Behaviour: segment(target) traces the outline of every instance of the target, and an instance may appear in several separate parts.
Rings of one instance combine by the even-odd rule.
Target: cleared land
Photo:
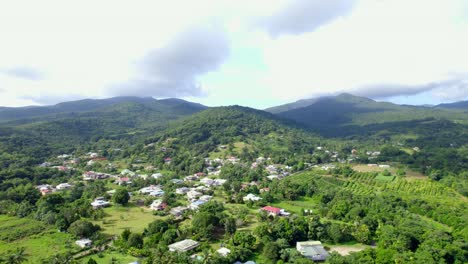
[[[45,225],[41,222],[26,218],[8,217],[10,216],[0,215],[0,256],[5,254],[10,250],[15,250],[16,248],[23,247],[26,249],[27,259],[27,263],[40,263],[42,259],[45,259],[59,253],[64,253],[68,251],[76,251],[80,250],[74,245],[74,240],[70,234],[65,233],[61,233],[50,227]]]
[[[157,219],[161,219],[163,217],[153,215],[151,210],[145,208],[139,207],[132,205],[130,205],[126,207],[120,206],[114,206],[104,209],[106,216],[102,220],[92,221],[93,223],[101,226],[103,230],[103,233],[114,235],[120,235],[122,231],[128,228],[129,229],[134,232],[142,232],[147,225]]]

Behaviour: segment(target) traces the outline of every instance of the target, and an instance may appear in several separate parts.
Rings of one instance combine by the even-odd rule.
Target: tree
[[[87,263],[88,264],[99,264],[92,258],[90,258]]]
[[[29,255],[25,252],[25,248],[23,247],[19,248],[15,249],[17,250],[7,252],[5,257],[0,258],[0,263],[15,264],[19,264],[25,262],[26,262],[27,258]]]
[[[120,188],[114,193],[113,198],[114,202],[121,205],[125,206],[128,204],[130,197],[126,188]]]
[[[90,237],[100,230],[100,226],[98,225],[93,225],[91,222],[83,220],[78,220],[74,222],[73,222],[68,229],[69,232],[77,237]]]
[[[230,217],[226,219],[224,223],[225,231],[226,233],[231,235],[235,233],[236,231],[236,219]]]
[[[132,247],[140,249],[143,247],[143,237],[141,234],[137,233],[131,233],[129,236],[127,241],[127,245],[129,248]]]

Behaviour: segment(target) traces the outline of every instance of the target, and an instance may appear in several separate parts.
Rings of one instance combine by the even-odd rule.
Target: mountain
[[[169,99],[157,100],[151,97],[142,98],[138,97],[113,97],[115,98],[101,99],[87,99],[60,103],[52,106],[46,106],[10,107],[6,107],[0,108],[0,122],[5,122],[19,120],[26,122],[41,120],[51,120],[71,116],[75,116],[80,113],[93,112],[111,111],[113,107],[122,104],[136,104],[146,106],[157,111],[163,111],[167,112],[172,111],[188,113],[189,114],[206,108],[205,106],[198,104],[189,102],[179,99]]]
[[[451,103],[440,104],[434,107],[440,108],[453,109],[461,109],[468,110],[468,101],[461,101],[457,102]]]
[[[121,141],[130,144],[151,136],[156,132],[165,129],[170,121],[196,113],[208,107],[178,99],[170,99],[158,100],[151,98],[125,97],[118,97],[104,100],[84,100],[62,103],[54,106],[38,107],[32,107],[36,112],[27,107],[7,109],[8,114],[3,114],[4,120],[0,125],[0,150],[12,154],[23,154],[35,162],[45,156],[60,153],[66,153],[82,145],[86,145],[103,140]],[[16,114],[17,119],[12,121]]]
[[[270,112],[271,113],[276,114],[299,108],[305,107],[313,104],[321,99],[322,98],[314,98],[310,99],[302,99],[295,102],[281,105],[265,109],[264,111]]]
[[[448,120],[465,123],[465,125],[468,121],[468,116],[460,111],[452,111],[447,109],[418,106],[399,105],[386,102],[379,102],[368,98],[360,97],[349,94],[342,94],[337,96],[321,98],[316,100],[309,105],[277,113],[276,114],[281,117],[293,120],[301,124],[326,136],[335,136],[358,135],[364,136],[381,131],[394,131],[400,129],[405,129],[417,126],[418,122],[427,122],[430,120]],[[280,106],[280,108],[274,108],[273,110],[281,109],[286,107]]]

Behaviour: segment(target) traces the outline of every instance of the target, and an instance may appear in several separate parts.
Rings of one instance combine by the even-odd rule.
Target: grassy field
[[[78,249],[74,244],[74,240],[70,234],[65,233],[61,233],[50,227],[46,226],[42,223],[31,219],[11,217],[3,215],[0,215],[0,232],[3,239],[4,237],[12,238],[7,240],[1,239],[0,242],[0,255],[6,254],[10,250],[14,250],[20,247],[24,247],[28,255],[28,259],[27,263],[38,263],[43,259],[45,259],[59,253],[63,253],[69,251],[77,251]],[[40,231],[35,229],[35,226],[40,227]],[[26,235],[17,236],[17,234],[24,234]]]
[[[161,219],[162,217],[153,215],[151,210],[145,208],[139,207],[132,205],[126,207],[118,206],[114,206],[104,209],[106,216],[101,220],[93,221],[94,224],[99,224],[103,229],[103,233],[114,235],[120,235],[122,231],[128,228],[129,229],[134,232],[142,232],[147,225],[157,219]]]
[[[303,209],[314,210],[318,209],[317,204],[317,202],[312,198],[306,197],[302,197],[298,200],[294,201],[283,201],[275,203],[272,203],[272,206],[278,207],[284,209],[288,212],[298,214],[300,215]]]

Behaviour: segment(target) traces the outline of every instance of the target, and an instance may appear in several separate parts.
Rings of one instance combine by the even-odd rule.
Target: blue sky
[[[0,1],[0,33],[2,37],[0,50],[0,106],[42,105],[83,98],[103,98],[122,95],[151,96],[157,98],[178,97],[212,106],[238,104],[260,109],[301,99],[347,92],[379,100],[408,104],[434,104],[468,100],[468,2],[463,0],[268,0],[249,1],[245,0],[151,1],[101,0],[63,1],[59,0],[19,1]]]

